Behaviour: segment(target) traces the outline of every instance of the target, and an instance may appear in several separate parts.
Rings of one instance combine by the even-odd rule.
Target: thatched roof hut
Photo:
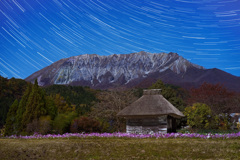
[[[144,90],[143,96],[121,111],[117,114],[118,116],[127,117],[132,116],[130,117],[137,116],[156,116],[169,115],[173,117],[178,118],[184,117],[184,115],[160,94],[160,89],[154,89],[150,90]]]
[[[161,95],[161,90],[159,89],[153,89],[149,90],[144,90],[143,96],[121,111],[116,115],[118,116],[125,117],[127,120],[127,132],[131,133],[136,131],[131,131],[137,128],[138,132],[144,132],[144,128],[148,130],[150,130],[154,132],[160,132],[160,130],[164,132],[166,131],[171,132],[176,130],[176,118],[180,118],[185,116],[176,108]],[[140,127],[141,129],[138,128]],[[138,131],[141,130],[143,131]]]

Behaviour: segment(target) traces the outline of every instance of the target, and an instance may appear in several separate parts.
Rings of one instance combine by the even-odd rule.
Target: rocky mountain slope
[[[147,87],[157,80],[160,79],[167,83],[178,85],[187,88],[201,85],[203,82],[214,83],[221,83],[231,90],[240,90],[240,78],[227,73],[218,69],[206,69],[201,66],[192,63],[175,53],[150,53],[142,51],[137,53],[102,56],[94,54],[88,54],[76,56],[60,60],[38,71],[26,78],[26,80],[32,82],[36,79],[38,79],[39,85],[44,86],[53,84],[76,85],[89,86],[93,88],[104,89],[120,87]]]

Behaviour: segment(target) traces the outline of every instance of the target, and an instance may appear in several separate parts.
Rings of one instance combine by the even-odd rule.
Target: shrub
[[[71,112],[68,113],[62,114],[57,115],[54,120],[53,122],[53,126],[54,132],[62,134],[71,131],[69,130],[71,123],[71,122],[75,117],[76,119],[77,113]]]
[[[210,125],[211,122],[210,119],[212,117],[212,113],[210,107],[205,104],[197,103],[196,103],[192,106],[185,108],[185,112],[184,113],[187,117],[187,124],[193,129],[208,129]]]
[[[34,119],[31,123],[27,124],[26,130],[27,134],[32,134],[36,132],[41,134],[44,135],[50,133],[52,128],[52,121],[50,116],[43,116],[38,119]]]
[[[216,120],[217,125],[218,123],[218,129],[222,130],[226,130],[230,129],[230,127],[234,124],[232,124],[230,119],[231,119],[229,115],[230,114],[221,114],[217,116],[216,116],[215,120]]]
[[[49,116],[44,116],[40,117],[39,122],[39,127],[40,125],[39,132],[40,134],[44,135],[50,133],[52,128],[52,123],[51,116],[47,115]]]
[[[105,133],[113,133],[115,131],[113,127],[111,126],[109,122],[108,122],[103,119],[98,119],[99,122],[101,127],[101,131]]]
[[[211,108],[205,104],[197,103],[196,103],[192,105],[194,106],[188,107],[186,108],[184,113],[187,117],[187,124],[194,130],[204,130],[208,129],[215,130],[228,130],[230,129],[232,125],[230,116],[228,115],[230,114],[225,114],[213,115],[212,112]]]
[[[36,119],[35,118],[32,122],[27,124],[26,128],[26,132],[30,134],[34,133],[35,132],[39,132],[39,121]]]
[[[5,126],[3,126],[0,130],[0,137],[6,136],[5,135]]]
[[[71,124],[70,131],[73,133],[79,133],[84,132],[88,133],[95,132],[101,132],[101,129],[100,124],[97,120],[86,117],[80,117],[78,118],[73,120]]]

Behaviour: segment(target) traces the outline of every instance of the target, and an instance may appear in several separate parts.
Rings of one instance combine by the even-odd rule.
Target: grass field
[[[65,159],[134,159],[184,159],[240,159],[240,139],[216,139],[180,138],[163,139],[149,138],[145,139],[125,138],[95,138],[77,138],[43,139],[0,139],[0,159]]]

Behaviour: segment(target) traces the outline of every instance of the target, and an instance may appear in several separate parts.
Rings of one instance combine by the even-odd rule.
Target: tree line
[[[11,135],[15,134],[22,135],[31,134],[37,132],[44,134],[51,133],[61,133],[70,132],[70,126],[73,119],[90,111],[90,107],[93,105],[93,101],[96,101],[96,97],[95,95],[97,91],[91,89],[87,87],[58,86],[55,85],[50,87],[42,88],[38,86],[37,79],[34,84],[28,83],[24,92],[21,98],[15,100],[9,107],[5,104],[4,106],[9,108],[7,113],[5,121],[4,134],[7,135]]]
[[[142,96],[143,89],[138,88],[121,91],[113,90],[94,90],[88,87],[74,86],[54,85],[42,88],[38,86],[37,79],[34,84],[19,80],[14,79],[10,80],[1,77],[1,92],[0,96],[1,102],[0,110],[5,110],[4,116],[0,117],[2,131],[6,135],[20,134],[21,135],[32,134],[36,132],[43,134],[52,133],[81,132],[114,132],[118,131],[125,132],[125,119],[116,116],[117,113],[137,99]],[[239,112],[240,106],[240,94],[229,91],[220,84],[211,84],[203,83],[200,87],[187,90],[173,85],[165,84],[160,80],[150,86],[149,89],[162,89],[162,95],[172,104],[185,114],[185,117],[178,121],[178,127],[189,125],[193,130],[200,129],[228,129],[231,127],[229,114]]]
[[[14,78],[8,79],[1,76],[0,77],[0,129],[2,128],[5,123],[7,116],[8,111],[10,106],[12,105],[15,100],[15,99],[20,100],[25,91],[27,86],[27,82],[23,80]]]

